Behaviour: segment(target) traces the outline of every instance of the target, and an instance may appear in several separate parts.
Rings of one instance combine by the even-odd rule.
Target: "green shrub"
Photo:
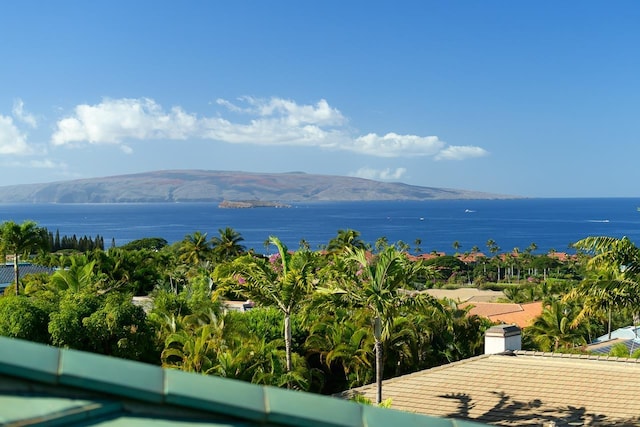
[[[50,339],[47,330],[47,326],[49,319],[49,314],[29,297],[12,295],[0,298],[0,335],[32,341],[44,343],[49,343]]]

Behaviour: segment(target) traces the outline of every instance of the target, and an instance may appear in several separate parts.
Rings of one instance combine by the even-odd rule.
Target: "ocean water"
[[[595,199],[446,200],[411,202],[358,202],[294,204],[289,208],[221,209],[216,204],[202,203],[152,204],[0,204],[0,221],[11,220],[18,222],[30,219],[54,232],[57,228],[62,235],[92,236],[101,235],[108,246],[113,238],[117,246],[142,237],[161,237],[173,243],[196,231],[207,233],[210,238],[217,235],[220,228],[231,227],[242,235],[246,247],[265,253],[264,241],[271,235],[277,236],[291,249],[296,249],[303,238],[314,250],[326,244],[342,229],[358,230],[363,240],[373,245],[378,238],[385,237],[390,243],[404,241],[415,251],[417,238],[422,252],[439,251],[454,253],[453,242],[460,242],[459,252],[469,251],[475,246],[487,253],[486,242],[492,238],[503,252],[518,248],[522,251],[533,242],[538,246],[537,254],[551,250],[568,251],[571,243],[590,235],[625,236],[640,245],[640,199],[631,198],[609,199]]]

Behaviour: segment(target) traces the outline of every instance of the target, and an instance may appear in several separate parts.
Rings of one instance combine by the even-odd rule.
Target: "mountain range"
[[[397,183],[385,182],[353,177],[307,174],[302,172],[280,173],[255,173],[231,171],[185,170],[166,170],[124,175],[36,184],[26,184],[0,187],[0,203],[134,203],[191,202],[256,201],[307,202],[338,201],[413,200],[460,199],[498,199],[517,198],[511,196],[456,189],[426,187]]]

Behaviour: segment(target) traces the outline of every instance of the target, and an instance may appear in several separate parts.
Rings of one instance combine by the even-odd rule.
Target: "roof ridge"
[[[412,377],[422,375],[425,370],[432,372],[447,369],[461,365],[472,363],[482,359],[497,356],[501,356],[511,357],[515,356],[528,357],[541,357],[557,359],[572,359],[591,360],[635,364],[640,364],[640,359],[608,356],[585,354],[562,353],[556,352],[547,352],[527,350],[516,350],[514,351],[507,351],[500,353],[483,354],[433,367],[391,378],[383,380],[385,384],[391,384],[395,382],[405,380]],[[352,389],[355,390],[371,386],[376,383],[371,383]]]
[[[640,359],[625,357],[621,357],[602,355],[571,353],[548,352],[525,350],[518,350],[514,352],[516,356],[533,357],[543,357],[559,359],[576,359],[591,360],[635,364],[640,364]]]
[[[406,374],[391,378],[383,380],[384,384],[389,384],[415,376],[419,376],[427,370],[431,372],[441,370],[447,369],[455,366],[462,365],[476,361],[480,359],[486,358],[495,354],[480,354],[482,355],[475,356],[433,367],[424,369]],[[363,388],[369,387],[376,384],[373,381],[372,383],[366,384],[362,386],[351,389],[352,390],[357,390]],[[339,392],[338,395],[344,392]]]

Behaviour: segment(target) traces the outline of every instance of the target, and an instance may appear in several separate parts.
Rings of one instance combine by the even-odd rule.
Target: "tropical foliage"
[[[487,241],[488,257],[476,247],[467,253],[454,241],[455,255],[420,254],[418,238],[413,250],[403,242],[391,243],[381,236],[372,249],[355,230],[340,230],[321,250],[313,251],[303,238],[297,250],[290,250],[276,235],[267,238],[267,256],[245,248],[241,234],[230,228],[220,228],[212,239],[199,230],[172,244],[161,238],[147,238],[105,250],[99,247],[55,252],[46,251],[52,236],[30,221],[20,224],[7,222],[0,225],[0,249],[14,261],[30,259],[56,269],[54,274],[18,275],[0,300],[0,334],[60,346],[148,362],[172,368],[266,384],[329,394],[375,381],[378,386],[377,402],[382,402],[381,380],[481,354],[484,332],[492,322],[470,314],[471,307],[460,308],[455,300],[434,300],[424,289],[435,287],[475,286],[502,290],[506,299],[520,303],[540,300],[545,310],[524,332],[524,349],[550,351],[583,351],[585,344],[609,330],[632,323],[640,302],[640,252],[627,238],[590,237],[575,243],[576,255],[562,260],[555,254],[536,254],[535,244],[503,254],[495,241]],[[246,312],[232,311],[232,299],[254,308]],[[619,346],[613,353],[626,357],[633,355]]]
[[[37,226],[36,222],[30,221],[26,221],[21,224],[18,224],[12,221],[6,221],[0,225],[0,253],[4,258],[8,255],[12,256],[14,267],[14,274],[15,294],[18,295],[20,290],[19,274],[20,256],[28,258],[34,253],[47,249],[48,245],[48,238],[46,229]]]
[[[291,254],[286,247],[277,237],[271,236],[269,240],[279,252],[268,259],[250,254],[235,259],[232,263],[221,265],[214,274],[216,280],[224,290],[229,290],[263,305],[272,305],[276,307],[282,312],[284,321],[284,338],[286,357],[286,372],[293,371],[291,346],[292,342],[291,319],[294,310],[299,310],[303,302],[310,294],[313,284],[314,265],[313,261],[314,253],[304,250]]]

